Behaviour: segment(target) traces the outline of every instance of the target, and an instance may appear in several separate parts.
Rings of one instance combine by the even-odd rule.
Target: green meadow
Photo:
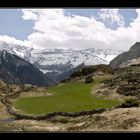
[[[53,94],[50,96],[27,97],[21,97],[16,99],[13,103],[16,109],[21,112],[27,114],[41,115],[46,114],[53,112],[57,112],[61,111],[66,112],[76,112],[90,110],[100,108],[110,108],[121,103],[117,100],[109,100],[101,98],[94,96],[91,94],[91,90],[105,78],[103,77],[97,77],[99,78],[95,78],[93,83],[87,84],[81,81],[82,82],[74,82],[62,84],[56,85],[58,86],[50,87],[45,91]]]

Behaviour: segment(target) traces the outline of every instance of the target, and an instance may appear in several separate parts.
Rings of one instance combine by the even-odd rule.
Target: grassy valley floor
[[[94,78],[94,82],[89,84],[85,84],[84,81],[80,81],[68,83],[60,84],[56,86],[50,88],[45,90],[49,93],[48,95],[40,96],[20,97],[13,101],[13,103],[16,109],[20,112],[25,114],[40,115],[47,114],[53,112],[77,112],[95,109],[100,108],[110,108],[121,103],[120,102],[119,100],[112,99],[114,100],[105,99],[101,97],[95,97],[97,96],[91,94],[91,90],[95,87],[103,80],[110,77],[103,76],[99,76],[99,77]]]
[[[11,98],[11,100],[17,110],[22,113],[32,115],[30,114],[36,115],[40,115],[56,111],[74,112],[86,110],[91,110],[95,108],[110,108],[117,105],[122,102],[118,99],[105,98],[102,96],[98,96],[92,92],[100,85],[99,83],[103,80],[111,77],[105,76],[100,76],[98,77],[94,78],[94,82],[90,84],[85,84],[84,81],[80,81],[68,83],[60,84],[54,87],[50,87],[49,89],[43,88],[35,88],[28,91],[23,91],[20,96],[15,98],[16,99]],[[27,120],[23,119],[19,120],[10,120],[14,118],[9,114],[4,105],[0,103],[0,131],[26,131],[24,132],[33,131],[43,131],[47,132],[51,131],[140,131],[140,107],[124,108],[119,108],[106,111],[102,113],[97,114],[74,117],[56,116],[46,120]]]

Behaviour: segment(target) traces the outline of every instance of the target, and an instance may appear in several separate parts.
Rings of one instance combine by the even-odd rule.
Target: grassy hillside
[[[104,77],[97,77],[99,78],[95,78],[93,83],[87,84],[81,81],[82,82],[74,82],[62,84],[60,84],[54,87],[49,88],[47,91],[48,92],[53,94],[50,96],[29,97],[21,97],[17,99],[14,103],[15,108],[19,110],[23,113],[39,115],[48,113],[53,112],[63,111],[64,112],[76,112],[80,111],[89,110],[97,108],[110,108],[115,105],[119,104],[120,102],[116,100],[106,100],[102,98],[96,97],[94,96],[90,93],[92,88],[106,78]]]
[[[107,65],[103,64],[99,64],[101,65],[96,65],[86,66],[83,68],[74,72],[70,75],[70,78],[81,77],[82,76],[86,76],[97,72],[100,71],[106,74],[110,74],[111,73],[112,74],[113,73],[113,69]]]

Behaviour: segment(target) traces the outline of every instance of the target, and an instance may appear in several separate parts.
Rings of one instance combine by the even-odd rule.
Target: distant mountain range
[[[0,80],[1,80],[8,84],[29,84],[39,86],[49,86],[54,84],[52,80],[51,80],[45,75],[37,68],[33,65],[21,58],[4,50],[0,51]]]
[[[119,68],[119,67],[121,68],[136,64],[140,64],[140,42],[136,42],[129,50],[129,51],[122,53],[116,57],[111,61],[109,65],[113,68],[116,69],[114,68]]]
[[[5,50],[10,53],[14,54],[24,59],[40,69],[42,72],[52,79],[53,79],[57,82],[64,79],[65,77],[65,75],[69,75],[73,70],[73,69],[77,69],[77,68],[89,65],[104,64],[109,64],[109,62],[119,54],[123,52],[121,51],[117,51],[109,49],[102,50],[100,49],[96,49],[94,48],[82,50],[68,49],[34,49],[31,47],[22,46],[11,44],[9,44],[5,42],[0,42],[0,50]]]

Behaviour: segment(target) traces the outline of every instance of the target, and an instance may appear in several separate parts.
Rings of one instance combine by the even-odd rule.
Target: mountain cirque
[[[17,45],[13,44],[9,44],[1,41],[0,44],[0,50],[5,50],[10,53],[14,54],[24,59],[32,64],[38,68],[45,74],[47,74],[48,77],[52,78],[57,82],[61,81],[61,80],[65,79],[65,75],[68,75],[72,70],[77,68],[78,67],[87,65],[106,64],[107,64],[115,57],[122,52],[122,51],[107,49],[101,50],[103,49],[95,49],[93,45],[93,48],[83,50],[67,49],[54,48],[50,49],[46,47],[46,49],[35,49],[30,46],[31,47]]]
[[[1,116],[0,121],[5,122],[0,129],[6,130],[17,131],[140,131],[140,107],[122,108],[117,108],[114,106],[106,111],[105,112],[91,115],[87,115],[78,117],[71,117],[57,116],[44,120],[36,121],[38,120],[12,120],[14,116],[10,116],[6,109],[4,105],[0,103]],[[137,43],[132,47],[131,47],[130,51],[119,55],[123,57],[119,58],[115,58],[111,63],[112,68],[116,68],[112,74],[103,74],[102,76],[108,77],[105,81],[105,79],[96,85],[96,87],[91,91],[91,95],[94,96],[109,99],[116,99],[122,102],[126,100],[126,99],[130,99],[139,100],[139,92],[140,86],[139,81],[140,67],[139,65],[135,66],[131,66],[124,68],[118,68],[122,63],[115,60],[123,59],[124,61],[136,59],[140,56],[137,49],[139,48],[139,43]],[[9,53],[5,51],[1,51],[0,59],[1,61],[2,72],[1,76],[3,76],[3,71],[10,75],[7,77],[2,79],[2,80],[10,77],[12,79],[13,74],[19,71],[20,67],[28,66],[32,68],[35,66],[14,55]],[[37,93],[41,93],[40,96],[46,96],[51,97],[51,94],[45,93],[48,89],[41,87],[43,88],[31,87],[31,92],[29,87],[29,95],[23,93],[19,96],[24,97],[37,96],[36,92]],[[1,82],[0,90],[5,93],[12,92],[8,90],[16,91],[21,90],[27,86],[23,87],[18,85],[18,86],[14,85],[11,89],[9,85],[7,85]],[[136,55],[131,55],[131,57],[127,55],[131,53],[133,52]],[[24,74],[27,74],[25,69],[23,76],[21,70],[21,74],[24,78]],[[14,80],[21,80],[17,78],[19,77],[15,77]],[[37,69],[41,75],[45,75]],[[6,96],[0,93],[1,97]],[[10,68],[14,66],[14,71]],[[99,77],[96,74],[95,77]],[[34,93],[32,95],[32,90]],[[43,62],[41,58],[41,62]],[[41,92],[44,91],[44,93]]]

